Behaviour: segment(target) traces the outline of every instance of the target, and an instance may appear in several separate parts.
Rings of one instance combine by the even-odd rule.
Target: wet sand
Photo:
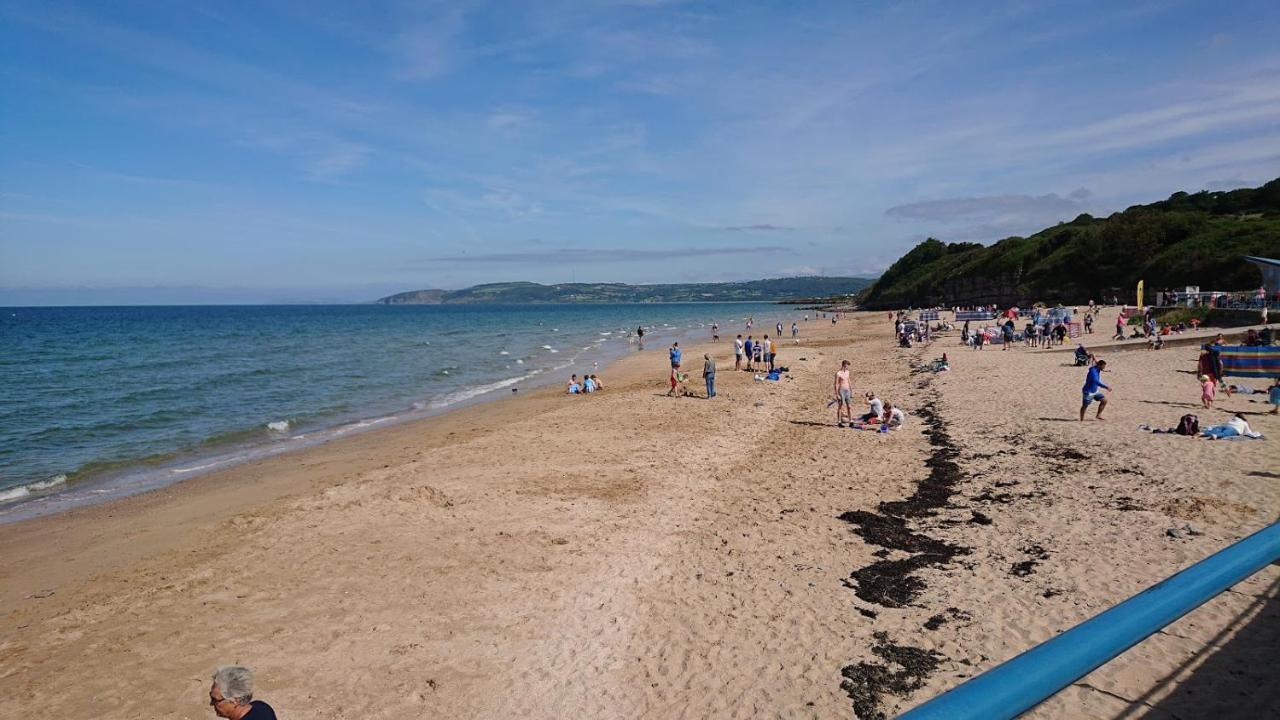
[[[213,665],[239,661],[259,671],[261,694],[284,717],[838,717],[891,715],[1039,642],[1276,519],[1280,512],[1280,419],[1249,415],[1266,441],[1211,442],[1142,433],[1136,425],[1172,426],[1183,413],[1265,412],[1262,396],[1219,398],[1220,410],[1199,410],[1194,347],[1110,353],[1114,401],[1104,423],[1075,421],[1083,370],[1070,367],[1069,351],[962,349],[955,333],[924,348],[895,349],[886,315],[873,312],[835,325],[810,321],[779,360],[791,370],[779,384],[732,372],[729,343],[685,348],[695,393],[702,352],[714,349],[720,368],[717,399],[666,398],[666,348],[652,346],[607,368],[605,392],[580,398],[540,391],[242,466],[123,501],[0,527],[0,687],[15,715],[41,712],[66,717],[209,717],[204,691]],[[1260,717],[1280,710],[1280,690],[1269,680],[1280,623],[1280,568],[1270,567],[1079,682],[1034,712],[1033,717]],[[830,376],[844,357],[853,361],[855,395],[870,387],[909,411],[908,427],[888,434],[834,428]],[[919,367],[946,351],[954,369],[936,375]],[[1190,522],[1195,533],[1165,534]]]

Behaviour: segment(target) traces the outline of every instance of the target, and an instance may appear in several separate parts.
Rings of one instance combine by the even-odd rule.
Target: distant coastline
[[[374,303],[388,305],[482,304],[572,304],[730,302],[817,302],[840,296],[851,297],[872,284],[875,278],[806,276],[736,282],[636,285],[620,283],[570,283],[547,285],[530,282],[514,282],[482,284],[459,290],[427,289],[403,292],[380,298]]]

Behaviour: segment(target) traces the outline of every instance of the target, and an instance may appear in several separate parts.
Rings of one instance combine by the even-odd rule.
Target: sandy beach
[[[891,717],[1052,636],[1280,517],[1280,422],[1260,395],[1219,396],[1215,410],[1200,409],[1194,345],[1153,351],[1090,346],[1110,363],[1104,380],[1115,389],[1105,422],[1075,420],[1085,370],[1071,366],[1070,350],[961,348],[955,331],[917,349],[894,348],[885,313],[803,323],[800,342],[786,341],[778,363],[790,369],[777,384],[733,371],[731,339],[685,348],[693,398],[666,397],[666,347],[654,344],[602,370],[606,390],[583,398],[542,390],[248,464],[116,502],[0,527],[0,692],[14,717],[205,718],[209,674],[218,664],[244,663],[259,673],[260,694],[284,718]],[[1280,641],[1280,568],[1271,566],[1152,637],[1031,712],[1034,718],[1253,718],[1280,715],[1280,686],[1272,680]],[[834,427],[830,379],[842,358],[853,363],[855,397],[869,388],[908,411],[907,427],[883,434]],[[1267,440],[1207,441],[1143,432],[1138,424],[1169,427],[1191,411],[1206,425],[1242,411]],[[717,358],[719,398],[704,401],[698,376],[704,351]],[[951,371],[933,374],[922,367],[946,351]]]

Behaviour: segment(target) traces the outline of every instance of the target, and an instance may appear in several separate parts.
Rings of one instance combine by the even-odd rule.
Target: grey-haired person
[[[209,703],[217,716],[231,720],[276,720],[277,716],[266,702],[254,699],[255,682],[252,672],[246,667],[235,665],[220,667],[214,672],[209,692]]]

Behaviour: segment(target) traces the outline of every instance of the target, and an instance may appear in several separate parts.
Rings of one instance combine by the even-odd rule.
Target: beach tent
[[[1222,346],[1219,351],[1224,376],[1259,378],[1280,378],[1280,346]]]
[[[919,320],[922,322],[935,321],[939,320],[939,314],[937,310],[921,310],[919,313]]]

